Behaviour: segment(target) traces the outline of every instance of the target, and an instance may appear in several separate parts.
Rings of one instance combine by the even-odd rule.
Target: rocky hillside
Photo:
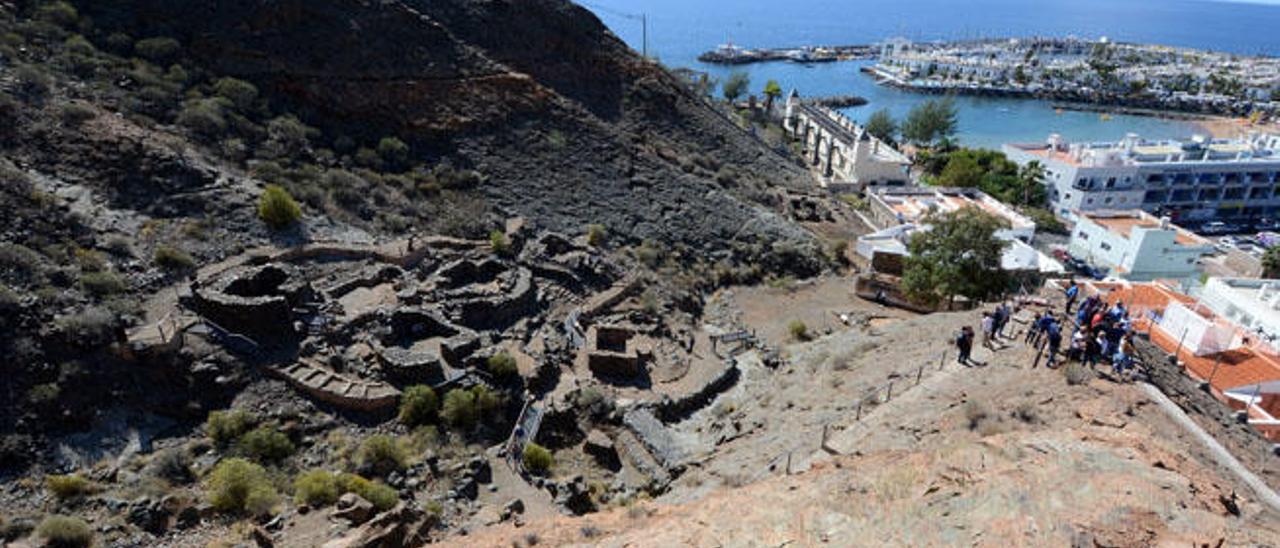
[[[210,392],[192,379],[140,378],[105,348],[127,328],[149,317],[141,304],[150,294],[185,278],[194,268],[267,243],[325,240],[370,241],[417,233],[483,237],[514,215],[576,237],[595,224],[606,248],[643,247],[646,263],[679,271],[686,288],[707,287],[713,268],[758,277],[766,272],[812,274],[825,264],[813,237],[780,214],[789,193],[805,186],[807,174],[684,86],[659,65],[639,58],[588,12],[564,0],[506,1],[205,0],[179,3],[155,0],[43,0],[0,3],[0,192],[7,214],[0,222],[0,348],[13,358],[1,366],[8,382],[0,412],[0,462],[28,463],[43,432],[83,428],[106,395],[173,415]],[[303,221],[287,231],[272,231],[257,218],[256,202],[267,184],[280,185],[301,202]],[[175,389],[141,398],[130,396],[157,381]]]
[[[116,0],[80,3],[98,25],[135,34],[176,38],[192,62],[213,73],[245,79],[336,142],[342,137],[371,142],[391,134],[412,144],[414,156],[451,159],[476,169],[486,177],[480,189],[495,205],[565,232],[579,233],[587,223],[599,223],[630,244],[645,239],[681,243],[704,251],[763,240],[805,241],[807,237],[785,222],[763,212],[758,205],[780,202],[770,187],[798,188],[808,182],[805,174],[686,89],[660,65],[639,58],[586,10],[564,0],[510,1],[423,1],[361,2],[325,0],[167,2],[156,0]]]

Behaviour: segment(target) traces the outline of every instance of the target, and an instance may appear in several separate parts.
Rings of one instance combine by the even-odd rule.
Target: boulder
[[[427,534],[431,527],[435,525],[435,517],[410,507],[401,501],[397,506],[376,516],[366,523],[343,536],[325,543],[321,548],[389,548],[407,546],[417,546],[425,544],[428,539]]]
[[[612,439],[607,434],[597,429],[590,431],[584,444],[584,452],[594,457],[601,465],[611,469],[617,469],[620,465],[620,460]]]
[[[466,464],[471,476],[478,482],[485,484],[492,482],[492,472],[490,464],[486,458],[482,456],[475,456]]]
[[[354,525],[362,524],[369,520],[374,514],[375,508],[372,503],[353,493],[346,493],[339,498],[332,516],[339,519],[343,519],[348,521]]]

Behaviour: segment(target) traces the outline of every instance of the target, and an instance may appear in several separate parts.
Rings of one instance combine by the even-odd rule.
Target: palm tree
[[[763,93],[766,97],[765,106],[766,113],[771,112],[774,101],[783,94],[782,89],[776,80],[770,79],[766,83],[763,89]]]
[[[1031,206],[1031,195],[1033,190],[1044,184],[1047,173],[1043,165],[1038,161],[1031,161],[1020,170],[1019,177],[1019,181],[1023,194],[1022,205]]]

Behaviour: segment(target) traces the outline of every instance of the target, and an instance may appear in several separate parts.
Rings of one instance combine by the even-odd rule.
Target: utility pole
[[[646,59],[648,59],[647,46],[647,14],[642,12],[641,16],[642,28],[642,56]]]
[[[583,5],[591,7],[603,12],[608,13],[626,19],[634,21],[639,20],[642,26],[642,56],[648,60],[647,18],[647,13],[642,13],[638,14],[621,11],[597,4],[584,2]]]

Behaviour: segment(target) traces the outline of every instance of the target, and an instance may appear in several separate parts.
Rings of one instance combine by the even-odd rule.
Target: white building
[[[952,212],[965,207],[974,207],[1007,221],[1009,227],[997,233],[998,238],[1030,242],[1034,235],[1036,227],[1034,221],[1002,202],[977,189],[970,188],[923,187],[879,188],[868,193],[869,211],[873,221],[882,228],[909,223],[919,223],[931,214]]]
[[[1134,281],[1148,281],[1162,278],[1179,280],[1193,277],[1198,271],[1198,258],[1215,252],[1211,242],[1191,232],[1139,210],[1077,212],[1069,248],[1072,255],[1085,260],[1093,265],[1110,269],[1110,275]]]
[[[1055,134],[1042,144],[1005,144],[1003,150],[1009,159],[1023,166],[1035,160],[1046,168],[1048,197],[1055,213],[1072,220],[1076,211],[1137,208],[1171,217],[1175,222],[1190,223],[1216,219],[1241,221],[1277,216],[1280,212],[1280,193],[1275,192],[1280,179],[1280,135],[1256,134],[1240,139],[1203,139],[1151,141],[1130,134],[1120,142],[1096,143],[1067,143]]]
[[[834,192],[860,192],[867,188],[881,186],[902,186],[909,183],[911,161],[906,155],[875,137],[844,115],[832,109],[802,101],[794,89],[788,96],[784,116],[784,129],[800,141],[804,158],[821,174],[820,183],[822,187]]]
[[[1066,272],[1061,264],[1028,244],[1034,236],[1036,226],[1034,222],[1003,203],[976,189],[960,188],[917,187],[913,188],[887,188],[868,193],[869,211],[872,221],[884,228],[874,233],[859,237],[854,250],[870,262],[877,252],[907,256],[907,243],[915,232],[931,228],[926,224],[930,214],[951,212],[966,207],[974,207],[1005,220],[1010,227],[996,232],[997,237],[1009,242],[1002,254],[1001,265],[1004,270],[1056,274]]]
[[[1269,340],[1280,336],[1280,280],[1268,279],[1215,278],[1209,280],[1203,290],[1200,302],[1218,315],[1235,323],[1246,330],[1261,334]]]

